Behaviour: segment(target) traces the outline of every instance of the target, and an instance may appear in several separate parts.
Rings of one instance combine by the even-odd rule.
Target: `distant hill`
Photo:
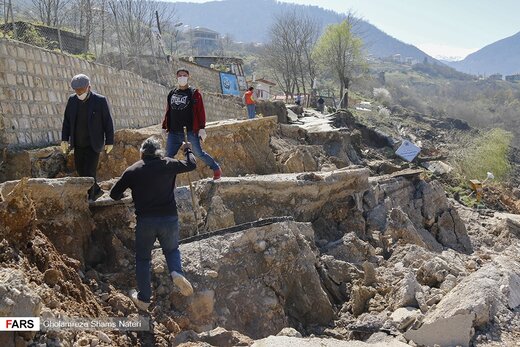
[[[453,62],[443,62],[446,64],[462,72],[478,75],[490,75],[495,73],[499,73],[504,75],[508,75],[520,73],[520,31],[519,33],[486,46],[478,51],[467,56],[464,60]]]
[[[276,16],[288,11],[296,9],[312,16],[322,23],[324,29],[329,24],[341,22],[345,16],[336,12],[312,5],[301,5],[278,2],[274,0],[225,0],[223,1],[214,1],[203,3],[196,3],[178,2],[171,5],[176,7],[178,20],[188,25],[206,27],[222,34],[230,34],[235,41],[252,42],[268,42],[268,31]],[[381,58],[390,56],[394,54],[401,54],[402,58],[409,57],[421,61],[426,57],[431,61],[436,60],[416,47],[402,42],[388,35],[373,25],[365,21],[361,21],[357,29],[357,33],[365,42],[368,53]]]

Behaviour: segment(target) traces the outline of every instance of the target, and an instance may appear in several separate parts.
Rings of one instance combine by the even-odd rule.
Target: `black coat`
[[[107,100],[104,96],[92,92],[87,101],[88,105],[88,128],[91,146],[94,151],[98,153],[102,151],[105,144],[109,145],[114,143],[114,127]],[[78,111],[78,105],[81,101],[77,98],[76,94],[72,94],[69,98],[65,109],[62,130],[62,141],[69,141],[71,146],[74,147],[74,141],[76,120]]]

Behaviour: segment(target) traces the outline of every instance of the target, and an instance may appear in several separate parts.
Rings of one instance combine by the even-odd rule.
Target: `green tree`
[[[362,51],[362,40],[353,33],[352,29],[356,22],[355,18],[349,14],[345,20],[338,24],[333,24],[328,27],[319,39],[314,50],[314,56],[319,63],[322,69],[331,69],[338,80],[340,87],[340,95],[342,95],[342,101],[340,107],[348,108],[348,94],[350,85],[352,81],[358,74],[366,69],[366,63]]]

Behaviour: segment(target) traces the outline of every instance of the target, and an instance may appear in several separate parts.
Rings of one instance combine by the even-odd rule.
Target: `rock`
[[[352,232],[345,235],[339,240],[326,245],[324,252],[327,254],[332,256],[336,259],[351,263],[362,263],[375,256],[375,250],[373,246],[357,237],[355,233]]]
[[[377,281],[375,268],[373,264],[369,262],[365,261],[362,265],[364,273],[364,285],[367,286],[373,286]]]
[[[99,345],[99,339],[97,338],[92,338],[90,342],[90,347],[95,347]]]
[[[442,251],[442,247],[429,232],[421,228],[416,229],[411,221],[405,213],[400,208],[395,208],[391,210],[389,224],[385,234],[391,236],[394,241],[402,241],[406,243],[412,243],[430,250],[438,252]]]
[[[130,298],[122,293],[116,292],[117,293],[112,293],[109,299],[108,300],[108,304],[112,307],[112,311],[115,313],[127,314],[135,311],[134,305]]]
[[[416,330],[408,330],[404,335],[407,339],[412,340],[417,344],[431,346],[435,345],[446,346],[457,346],[468,347],[471,337],[471,331],[474,314],[460,314],[430,323],[426,323]]]
[[[214,311],[215,299],[215,292],[212,290],[204,290],[206,291],[196,292],[194,295],[191,303],[190,304],[188,313],[191,319],[195,322],[200,322],[199,324],[206,321],[206,320],[211,319]]]
[[[34,289],[29,286],[27,277],[22,271],[8,268],[0,268],[0,298],[3,298],[0,302],[0,317],[39,317],[42,306],[41,298],[35,291]]]
[[[45,271],[44,276],[44,281],[51,287],[58,283],[59,279],[60,281],[61,274],[58,270],[54,269],[49,269]]]
[[[445,279],[450,273],[450,271],[457,272],[448,263],[448,262],[440,257],[435,257],[431,259],[424,262],[419,268],[417,272],[417,278],[420,283],[427,285],[431,287],[436,287],[445,281]]]
[[[457,283],[457,279],[454,275],[450,274],[448,274],[445,278],[441,285],[440,284],[440,289],[441,289],[446,293],[447,293],[453,289],[456,285]]]
[[[90,341],[88,337],[84,337],[80,338],[77,342],[77,345],[80,346],[86,346],[90,344]]]
[[[351,298],[350,302],[354,316],[358,316],[367,310],[367,301],[375,296],[375,292],[372,288],[361,286],[354,286],[352,289]]]
[[[177,334],[172,342],[173,347],[174,346],[178,346],[185,343],[192,342],[196,342],[200,341],[200,339],[199,335],[195,332],[191,330],[186,330],[188,331],[182,331],[178,334]]]
[[[221,236],[216,236],[210,239],[181,245],[184,263],[184,271],[196,288],[204,288],[202,297],[198,291],[192,300],[186,300],[175,295],[170,297],[177,310],[187,313],[188,328],[201,331],[204,327],[219,325],[224,328],[236,330],[251,337],[256,338],[278,333],[281,329],[288,326],[288,317],[304,327],[315,324],[327,324],[334,319],[334,311],[332,305],[321,284],[320,277],[316,269],[317,257],[314,248],[314,232],[310,223],[281,222]],[[219,273],[217,278],[199,275],[200,271],[205,268],[209,268]],[[262,253],[255,252],[255,245],[263,239],[269,247]],[[163,256],[154,252],[154,256]]]
[[[455,210],[449,209],[445,211],[438,217],[436,225],[432,228],[432,232],[440,243],[445,246],[461,252],[469,254],[473,251],[473,249],[464,224]]]
[[[221,197],[219,196],[212,196],[211,202],[207,211],[206,226],[207,230],[211,231],[226,228],[235,225],[234,213],[226,207]]]
[[[248,346],[253,344],[253,340],[247,336],[243,335],[236,331],[227,331],[226,329],[218,327],[206,333],[199,334],[200,337],[200,341],[209,343],[214,346],[230,347],[235,346]]]
[[[453,169],[451,166],[441,161],[428,161],[430,162],[425,162],[421,164],[424,167],[430,171],[440,175],[442,175],[450,173]]]
[[[418,307],[416,296],[417,292],[421,292],[421,288],[413,272],[406,272],[406,273],[402,280],[397,284],[396,288],[391,297],[393,298],[393,304],[394,308],[411,306],[412,307]]]
[[[295,337],[300,338],[302,337],[301,333],[296,330],[296,329],[288,327],[284,328],[275,336],[280,336]]]
[[[98,331],[97,334],[97,338],[98,336],[99,340],[105,343],[110,344],[112,343],[112,341],[108,336],[107,334],[101,331]]]
[[[396,310],[391,314],[390,318],[396,323],[399,330],[404,331],[415,321],[422,316],[421,311],[416,308],[412,307],[401,307]]]

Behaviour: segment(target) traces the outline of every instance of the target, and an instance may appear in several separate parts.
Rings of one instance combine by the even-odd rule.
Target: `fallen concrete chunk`
[[[415,320],[421,316],[421,312],[419,309],[412,307],[401,307],[396,310],[391,314],[390,318],[396,323],[397,323],[398,329],[402,331],[407,329]]]
[[[282,346],[287,347],[313,347],[317,346],[324,347],[409,347],[409,345],[396,340],[374,343],[367,343],[360,341],[347,341],[330,338],[301,338],[282,336],[271,336],[257,341],[251,346],[256,347],[278,347]]]
[[[475,313],[456,315],[452,317],[441,319],[429,324],[423,324],[419,329],[407,331],[404,335],[406,339],[411,340],[420,345],[432,346],[436,345],[445,346],[457,346],[468,347],[471,337],[472,324],[475,316]]]

